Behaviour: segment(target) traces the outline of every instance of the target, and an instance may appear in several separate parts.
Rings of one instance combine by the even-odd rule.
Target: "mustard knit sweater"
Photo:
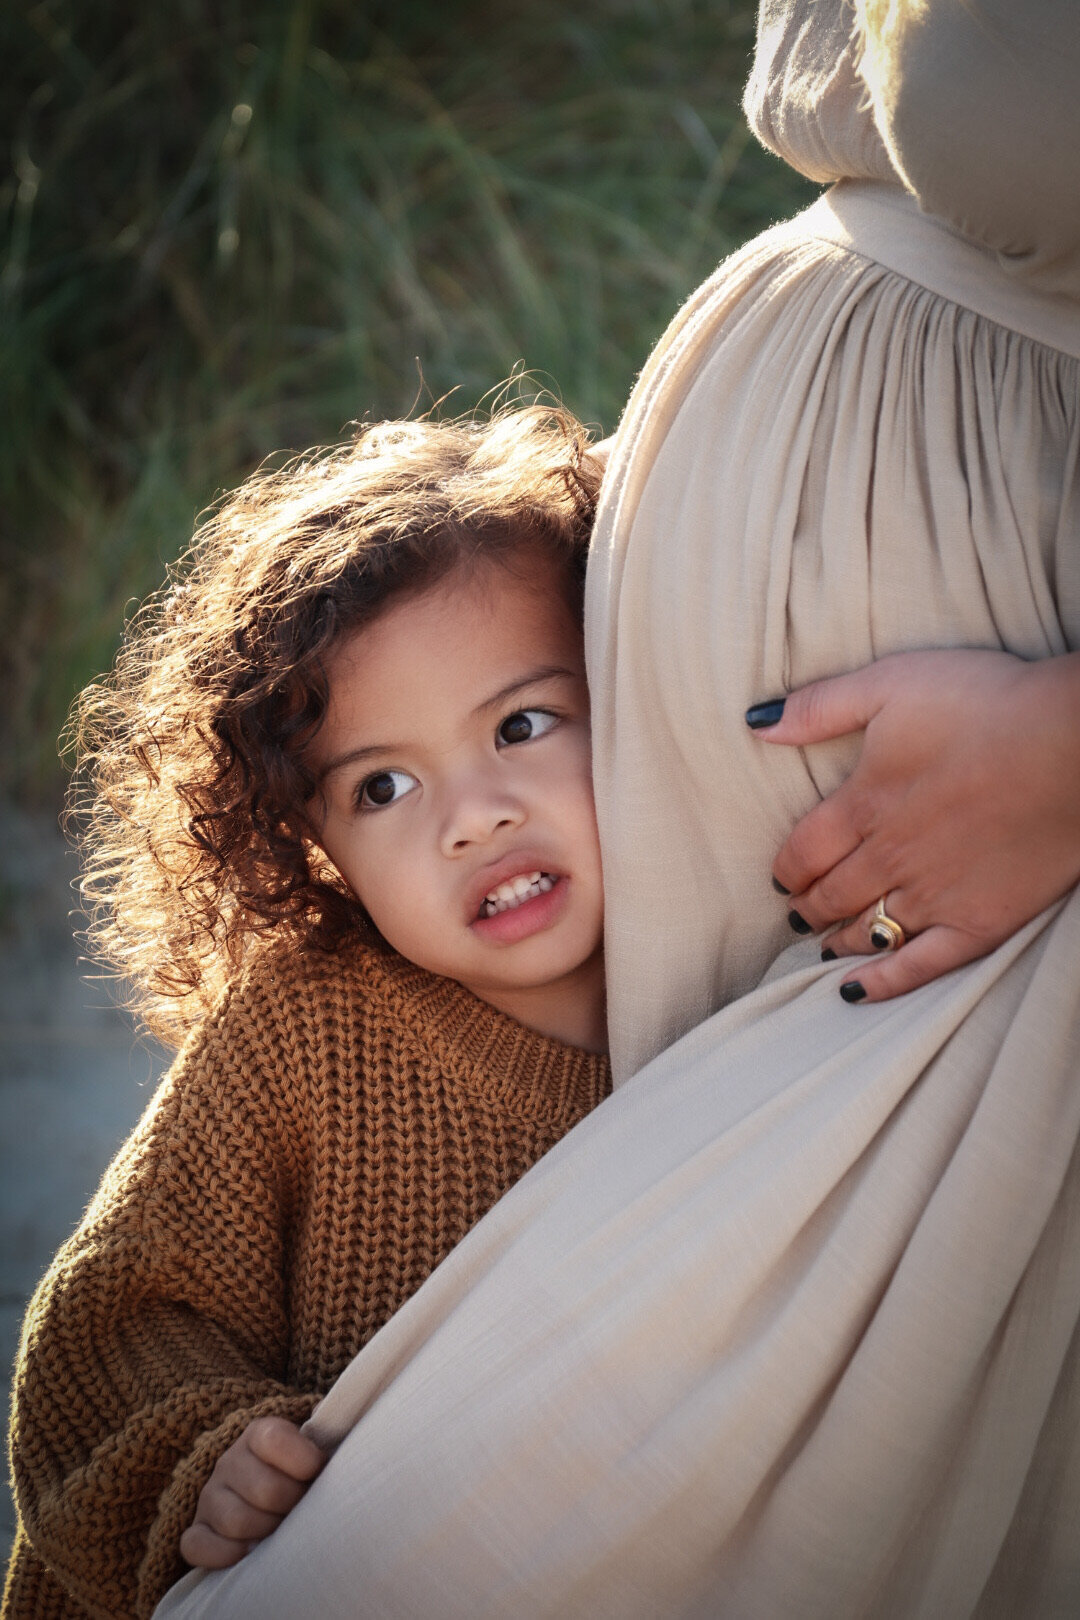
[[[191,1037],[107,1174],[79,1230],[57,1256],[29,1308],[17,1370],[11,1450],[21,1519],[4,1599],[4,1620],[147,1616],[183,1569],[176,1546],[216,1460],[254,1417],[273,1412],[301,1422],[346,1364],[502,1194],[604,1096],[609,1085],[607,1060],[533,1033],[448,980],[437,978],[393,955],[360,948],[337,956],[269,956]]]

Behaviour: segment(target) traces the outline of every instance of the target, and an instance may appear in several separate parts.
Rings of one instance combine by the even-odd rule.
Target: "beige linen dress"
[[[1080,895],[1055,906],[988,958],[896,1002],[847,1008],[814,940],[790,946],[784,906],[768,887],[769,864],[792,824],[850,769],[857,740],[797,751],[765,748],[742,724],[747,704],[900,648],[999,646],[1036,659],[1080,647],[1080,10],[1069,0],[945,0],[870,9],[865,81],[858,76],[854,13],[840,0],[766,0],[746,105],[760,135],[806,174],[837,184],[804,215],[749,244],[693,296],[649,361],[619,432],[589,577],[588,638],[595,706],[597,788],[609,898],[610,1007],[618,1091],[518,1184],[346,1372],[311,1424],[340,1449],[287,1523],[233,1572],[181,1584],[160,1615],[282,1616],[724,1618],[770,1620],[1077,1616],[1080,1601]]]

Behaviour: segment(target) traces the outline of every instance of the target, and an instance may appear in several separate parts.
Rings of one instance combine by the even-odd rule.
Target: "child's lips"
[[[519,849],[488,865],[475,874],[465,897],[466,922],[470,924],[478,920],[486,920],[488,896],[496,896],[501,888],[505,895],[512,894],[514,885],[522,889],[522,882],[545,877],[555,880],[566,875],[537,849]],[[497,908],[502,912],[505,901]]]
[[[472,930],[486,942],[509,945],[550,928],[559,918],[569,898],[569,880],[565,875],[551,874],[553,881],[550,887],[541,889],[515,906],[489,915],[477,915],[471,926]]]
[[[557,880],[555,875],[536,870],[504,882],[488,892],[481,904],[479,913],[481,917],[492,916],[503,911],[515,909],[544,892],[548,892]]]

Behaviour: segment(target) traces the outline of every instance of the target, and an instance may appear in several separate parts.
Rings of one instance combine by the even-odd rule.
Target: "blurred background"
[[[200,510],[272,451],[337,441],[354,421],[421,411],[450,393],[449,411],[470,409],[516,368],[525,368],[602,434],[613,430],[638,369],[679,303],[726,253],[815,194],[750,139],[738,107],[753,44],[754,6],[711,0],[174,0],[146,6],[120,0],[13,0],[0,14],[4,151],[0,171],[0,655],[4,698],[0,713],[0,1357],[7,1374],[27,1296],[56,1245],[72,1229],[107,1159],[143,1106],[163,1055],[136,1040],[101,983],[83,981],[71,937],[72,867],[55,825],[64,783],[56,741],[76,689],[109,665],[125,617],[187,543]]]

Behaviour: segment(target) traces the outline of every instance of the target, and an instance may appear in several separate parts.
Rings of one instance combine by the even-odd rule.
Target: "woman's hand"
[[[881,1000],[905,992],[993,949],[1080,880],[1080,653],[1030,663],[1002,652],[960,650],[893,655],[853,673],[813,683],[787,697],[780,721],[757,733],[770,744],[803,745],[864,729],[862,753],[852,777],[797,824],[772,867],[776,884],[791,893],[794,913],[816,932],[850,918],[825,944],[837,956],[869,954],[869,922],[879,898],[908,936],[903,947],[860,964],[841,989],[846,1000]]]
[[[282,1417],[270,1416],[253,1420],[237,1441],[222,1454],[200,1495],[194,1521],[180,1539],[181,1556],[194,1567],[221,1569],[239,1562],[255,1543],[265,1538],[294,1507],[327,1460],[325,1454],[292,1423]]]

